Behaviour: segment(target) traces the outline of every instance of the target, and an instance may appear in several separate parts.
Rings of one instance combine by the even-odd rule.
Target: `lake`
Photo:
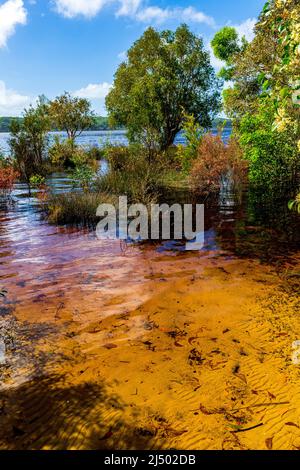
[[[78,144],[83,146],[90,147],[102,147],[106,144],[109,143],[113,145],[127,145],[128,143],[125,130],[116,130],[112,131],[86,131],[81,134],[76,140]],[[9,133],[0,133],[0,151],[2,150],[4,154],[9,154],[9,147],[8,143],[10,135]],[[67,138],[66,137],[66,133],[60,132],[49,132],[50,139],[50,143],[54,138],[55,136],[59,136],[63,139]],[[175,144],[185,144],[185,139],[182,133],[179,133],[175,140]],[[223,132],[223,136],[224,140],[228,140],[231,133],[231,127],[226,127]],[[215,128],[211,131],[215,134],[217,133],[217,129]]]

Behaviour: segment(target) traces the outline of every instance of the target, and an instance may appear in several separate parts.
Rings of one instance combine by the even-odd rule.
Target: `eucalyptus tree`
[[[219,108],[220,103],[219,82],[210,63],[209,53],[204,49],[203,40],[192,33],[186,25],[181,25],[175,32],[168,30],[158,32],[150,26],[127,52],[127,59],[119,67],[115,75],[113,86],[106,99],[106,105],[112,125],[121,125],[127,128],[129,140],[133,142],[143,142],[147,145],[163,150],[167,149],[174,141],[177,134],[182,128],[185,114],[193,115],[198,123],[205,128],[210,127],[212,120]]]

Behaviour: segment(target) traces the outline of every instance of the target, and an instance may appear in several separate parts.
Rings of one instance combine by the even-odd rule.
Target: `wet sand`
[[[300,366],[292,363],[292,342],[300,338],[299,280],[300,252],[278,267],[252,259],[241,259],[221,251],[199,253],[159,252],[153,247],[126,247],[117,242],[101,245],[85,235],[54,229],[42,228],[47,231],[42,243],[29,238],[21,243],[13,242],[14,249],[5,259],[1,282],[8,290],[7,298],[2,302],[1,330],[6,339],[6,363],[1,365],[0,430],[0,449],[293,449],[300,449]]]

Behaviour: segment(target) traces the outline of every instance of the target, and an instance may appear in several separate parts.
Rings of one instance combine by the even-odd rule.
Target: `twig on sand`
[[[232,433],[237,433],[249,431],[259,427],[263,426],[263,423],[259,423],[259,424],[246,428],[236,429],[238,430],[229,431]]]
[[[259,407],[269,406],[286,405],[291,403],[289,402],[275,402],[271,403],[262,403],[258,404],[250,405],[237,409],[238,408],[231,410],[232,412],[239,411],[245,409]]]

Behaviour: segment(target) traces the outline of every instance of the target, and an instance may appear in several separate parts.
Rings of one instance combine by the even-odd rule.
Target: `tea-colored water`
[[[277,207],[278,215],[255,209],[251,201],[238,207],[227,194],[217,208],[206,210],[206,243],[202,252],[185,252],[175,243],[135,246],[113,241],[99,241],[91,231],[51,226],[41,218],[35,200],[24,197],[22,185],[15,192],[15,204],[3,207],[0,213],[0,286],[8,291],[0,306],[1,335],[5,344],[5,356],[0,365],[1,381],[0,447],[12,449],[147,449],[169,448],[192,449],[300,449],[300,366],[292,361],[292,342],[300,338],[299,275],[300,270],[299,223],[295,216]],[[56,188],[63,189],[67,181],[55,180]]]

